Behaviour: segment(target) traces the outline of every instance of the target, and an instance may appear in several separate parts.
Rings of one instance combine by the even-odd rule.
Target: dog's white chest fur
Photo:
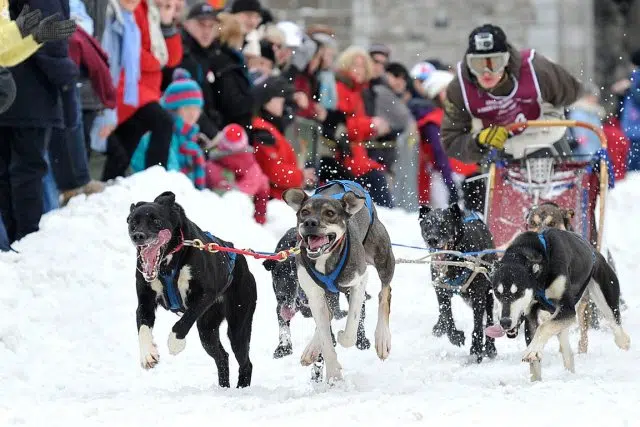
[[[181,299],[185,309],[187,306],[186,302],[189,289],[189,285],[191,278],[192,280],[191,267],[188,265],[184,265],[180,270],[177,276],[176,283],[177,289],[180,294]],[[164,300],[164,287],[159,279],[154,279],[150,284],[151,288],[156,294],[156,300],[161,298]],[[169,301],[164,301],[166,305]]]

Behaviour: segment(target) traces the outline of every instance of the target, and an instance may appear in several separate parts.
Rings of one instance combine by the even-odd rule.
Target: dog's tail
[[[268,271],[273,271],[277,265],[278,262],[274,260],[265,260],[263,263],[264,268]]]

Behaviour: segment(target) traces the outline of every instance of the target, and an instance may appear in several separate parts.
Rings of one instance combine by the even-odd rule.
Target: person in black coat
[[[241,124],[251,136],[251,125],[253,113],[253,102],[252,87],[245,59],[241,49],[244,42],[244,34],[239,22],[235,16],[225,13],[220,13],[216,18],[221,22],[219,43],[215,43],[211,48],[213,52],[211,67],[213,73],[211,85],[215,99],[215,104],[221,116],[221,128],[231,123]]]
[[[221,116],[218,110],[217,99],[213,86],[215,76],[212,66],[214,62],[214,50],[213,46],[218,33],[218,28],[220,24],[217,20],[218,11],[207,3],[197,3],[190,9],[184,22],[182,35],[183,45],[183,58],[179,67],[187,70],[202,89],[204,102],[204,108],[198,122],[201,132],[211,139],[215,137],[221,128]]]
[[[68,45],[66,40],[58,40],[46,43],[27,60],[9,69],[16,83],[16,98],[8,110],[0,115],[0,202],[0,209],[10,242],[17,240],[32,232],[37,231],[43,208],[43,196],[42,179],[47,171],[44,155],[52,127],[63,127],[65,119],[62,108],[62,99],[66,97],[71,103],[75,102],[72,89],[79,70],[68,56]],[[59,13],[61,19],[69,19],[69,0],[10,0],[9,5],[10,18],[15,20],[25,5],[41,10],[43,18]],[[47,30],[35,35],[37,42],[42,43],[50,34]],[[76,110],[68,110],[73,115]],[[68,121],[75,117],[66,117]]]

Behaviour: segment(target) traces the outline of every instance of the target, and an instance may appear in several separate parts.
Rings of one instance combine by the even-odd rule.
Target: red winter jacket
[[[95,93],[105,107],[111,109],[116,107],[116,91],[113,83],[108,64],[108,55],[101,47],[98,41],[88,33],[83,30],[81,26],[77,26],[76,30],[69,39],[69,56],[79,67],[84,66],[88,72],[92,87]]]
[[[270,190],[270,196],[277,199],[282,199],[282,193],[289,188],[302,187],[304,178],[302,171],[298,166],[298,161],[297,156],[293,148],[282,133],[271,123],[260,117],[254,117],[252,124],[254,140],[255,158],[265,174],[269,178]],[[268,134],[265,139],[260,136],[265,130]]]
[[[118,124],[122,123],[134,114],[137,109],[150,103],[159,101],[161,96],[162,68],[160,64],[151,51],[151,45],[148,16],[148,1],[155,1],[153,0],[141,0],[134,12],[135,19],[140,30],[141,40],[141,65],[140,70],[141,74],[139,84],[139,99],[138,106],[134,107],[124,104],[124,84],[125,80],[123,71],[120,77],[117,92],[117,102]],[[169,56],[166,68],[176,67],[181,62],[183,53],[181,35],[177,33],[174,35],[165,39]]]
[[[617,181],[625,178],[627,170],[627,162],[631,144],[620,126],[618,119],[612,117],[603,123],[603,130],[607,138],[608,148],[607,150],[612,163],[613,163],[615,179]]]
[[[366,114],[364,101],[362,97],[362,92],[367,85],[361,84],[357,84],[351,76],[339,73],[336,77],[337,101],[337,110],[345,114],[347,133],[350,144],[351,154],[340,159],[345,167],[354,175],[358,177],[367,173],[373,170],[381,170],[385,168],[379,163],[370,158],[366,149],[363,143],[374,138],[378,135],[372,125],[372,118]]]

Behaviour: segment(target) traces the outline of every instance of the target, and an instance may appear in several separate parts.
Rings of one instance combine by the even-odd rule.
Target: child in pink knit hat
[[[243,127],[237,124],[229,124],[220,132],[209,147],[209,159],[206,163],[205,170],[207,187],[214,190],[228,190],[234,188],[254,197],[254,204],[255,208],[254,217],[257,223],[262,224],[266,223],[266,208],[269,195],[269,181],[256,161],[253,151],[249,146],[247,133]],[[236,180],[233,184],[228,182],[223,175],[224,170],[232,171]]]

